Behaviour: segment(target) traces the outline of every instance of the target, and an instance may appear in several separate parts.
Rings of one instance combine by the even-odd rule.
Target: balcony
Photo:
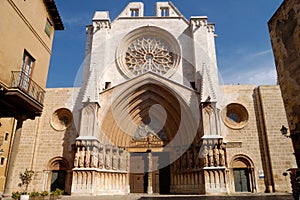
[[[27,75],[24,72],[20,71],[12,71],[11,82],[10,84],[11,88],[15,88],[19,89],[30,96],[31,97],[35,100],[42,105],[44,100],[45,91],[35,82]]]
[[[28,118],[33,119],[37,116],[40,116],[43,108],[43,104],[45,93],[45,91],[34,81],[25,73],[21,71],[12,71],[11,76],[10,83],[8,87],[4,86],[0,87],[1,88],[0,95],[0,117],[11,117],[20,118],[24,120]]]

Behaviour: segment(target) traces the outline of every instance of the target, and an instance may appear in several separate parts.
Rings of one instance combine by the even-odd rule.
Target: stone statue
[[[219,166],[219,148],[218,150],[217,145],[215,145],[213,151],[214,165],[215,166]]]
[[[91,167],[96,168],[98,167],[98,163],[97,152],[93,151],[91,153]]]
[[[110,156],[111,156],[109,153],[109,151],[107,151],[105,157],[105,167],[106,169],[110,169],[111,167],[111,160]]]
[[[219,149],[220,162],[220,166],[225,166],[225,153],[224,149]]]
[[[199,156],[202,160],[203,164],[203,167],[207,167],[209,163],[208,154],[209,152],[206,145],[205,144],[201,152],[199,152]]]
[[[197,154],[197,150],[196,147],[193,151],[194,161],[194,169],[197,169],[199,166],[199,159]]]
[[[90,167],[90,160],[91,154],[89,149],[88,146],[86,150],[85,161],[85,167],[88,168]]]
[[[84,167],[85,157],[85,147],[82,147],[82,148],[79,154],[79,167]]]
[[[143,123],[141,124],[140,124],[136,131],[135,136],[134,134],[133,140],[141,140],[146,139],[150,142],[154,140],[155,139],[159,139],[160,141],[160,139],[156,133],[148,126],[150,125],[146,125]]]
[[[208,164],[210,167],[214,166],[214,162],[213,153],[212,146],[210,146],[208,152]]]
[[[80,154],[79,156],[80,149],[81,148],[77,147],[77,150],[75,154],[74,161],[74,166],[75,168],[79,166],[79,160]]]
[[[181,159],[181,168],[182,170],[186,169],[187,165],[186,167],[186,153],[184,153]]]
[[[193,151],[191,148],[188,152],[188,168],[191,169],[194,167],[194,159],[193,161],[194,157],[193,155]]]
[[[99,168],[102,169],[104,165],[105,160],[104,159],[103,151],[100,151],[99,156],[98,154],[99,158]]]
[[[125,171],[126,169],[126,153],[124,150],[120,155],[120,169]]]
[[[118,165],[119,159],[117,153],[118,153],[117,150],[114,150],[114,153],[112,157],[112,168],[113,170],[117,170],[118,169]]]

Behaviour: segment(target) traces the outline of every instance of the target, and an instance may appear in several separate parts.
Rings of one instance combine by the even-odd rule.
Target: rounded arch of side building
[[[230,186],[230,190],[234,192],[256,192],[257,190],[257,182],[255,174],[255,166],[251,158],[248,156],[244,154],[238,154],[234,156],[233,156],[230,162],[229,167],[230,178],[231,182]]]
[[[59,156],[58,156],[49,160],[47,166],[47,172],[45,189],[51,191],[55,191],[56,189],[60,189],[64,191],[65,194],[70,194],[71,192],[71,170],[69,162],[64,158]]]

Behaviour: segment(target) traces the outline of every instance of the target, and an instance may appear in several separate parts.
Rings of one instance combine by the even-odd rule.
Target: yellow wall
[[[0,56],[1,60],[0,65],[0,80],[4,85],[9,86],[11,75],[11,71],[19,71],[22,63],[23,53],[25,48],[36,60],[32,75],[32,79],[36,82],[43,88],[45,88],[51,52],[54,31],[53,29],[50,39],[44,31],[47,19],[51,20],[43,1],[43,0],[28,1],[12,0],[0,0],[0,16],[2,20],[0,20],[0,32],[1,36],[0,45]]]
[[[4,159],[5,157],[4,163],[2,166],[0,162],[0,193],[2,193],[4,189],[5,181],[5,177],[7,168],[8,157],[10,149],[10,145],[12,137],[15,127],[15,119],[13,118],[0,118],[1,125],[0,128],[0,136],[1,140],[0,145],[0,149],[3,149],[3,154],[0,154],[0,160],[2,156]],[[5,140],[5,136],[7,132],[9,134],[7,138],[7,140]],[[3,137],[3,141],[2,139]]]

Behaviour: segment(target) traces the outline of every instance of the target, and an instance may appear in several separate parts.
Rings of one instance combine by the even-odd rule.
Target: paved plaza
[[[220,196],[198,195],[157,195],[135,194],[130,194],[128,195],[124,195],[120,196],[116,195],[110,196],[88,196],[84,197],[80,196],[75,197],[67,196],[62,197],[63,200],[182,200],[186,199],[199,200],[241,200],[239,199],[248,200],[293,200],[293,198],[291,194],[242,194],[226,195]]]

